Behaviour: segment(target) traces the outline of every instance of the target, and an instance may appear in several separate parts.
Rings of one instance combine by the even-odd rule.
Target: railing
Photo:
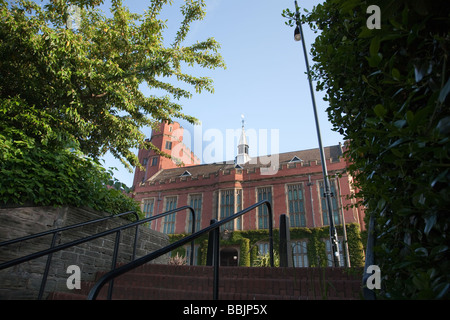
[[[267,205],[269,216],[269,239],[270,263],[272,267],[274,266],[273,245],[273,224],[272,220],[273,218],[271,205],[268,200],[263,200],[247,208],[220,221],[212,220],[210,226],[203,229],[181,239],[163,248],[159,249],[154,252],[115,269],[102,276],[95,284],[88,294],[88,300],[95,300],[97,297],[101,289],[106,283],[123,274],[134,269],[159,257],[189,242],[194,243],[194,240],[206,233],[210,232],[210,237],[213,243],[209,243],[208,246],[212,245],[213,259],[213,299],[218,300],[219,266],[219,238],[220,232],[219,228],[223,225],[262,205]],[[112,298],[108,295],[108,299]]]
[[[139,218],[135,212],[127,212],[115,215],[93,220],[43,232],[7,241],[0,243],[0,247],[23,241],[37,238],[46,235],[53,234],[51,245],[49,249],[44,250],[27,255],[23,257],[14,259],[0,264],[0,270],[48,255],[44,273],[39,292],[38,299],[41,299],[43,294],[53,253],[65,249],[114,233],[116,233],[112,262],[112,269],[114,270],[116,266],[119,247],[120,242],[119,241],[122,230],[133,227],[136,227],[135,239],[133,247],[133,254],[132,259],[135,260],[136,245],[138,234],[138,226],[142,224],[146,223],[177,212],[183,210],[190,210],[192,217],[192,232],[195,233],[195,212],[193,208],[189,206],[183,206],[151,217],[139,220]],[[57,233],[64,231],[121,216],[134,213],[138,220],[134,222],[102,232],[93,235],[56,246],[55,245]],[[193,260],[193,255],[194,243],[192,240],[191,247],[191,265]],[[110,297],[112,293],[113,283],[111,282],[108,296]]]
[[[105,221],[110,219],[127,215],[134,214],[137,220],[139,220],[139,217],[137,213],[132,211],[122,213],[92,220],[50,230],[14,239],[5,241],[0,243],[0,247],[10,245],[28,240],[34,239],[48,235],[53,234],[50,246],[50,249],[54,247],[56,242],[57,236],[61,234],[61,232]],[[38,296],[39,301],[41,299],[46,285],[49,269],[51,262],[53,253],[49,253],[48,256],[44,271],[43,278],[42,278]],[[0,264],[0,270],[16,265],[29,260],[35,259],[34,254],[31,254],[23,258],[30,258],[22,261],[18,259],[10,261],[6,263]],[[136,228],[135,238],[135,242],[133,248],[133,259],[134,261],[136,247],[136,243],[138,236],[138,229]]]

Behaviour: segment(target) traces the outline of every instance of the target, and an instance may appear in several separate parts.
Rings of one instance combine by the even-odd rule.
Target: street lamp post
[[[338,241],[337,234],[332,213],[332,207],[330,183],[328,177],[326,164],[319,125],[316,105],[310,70],[304,38],[300,18],[299,8],[296,0],[295,2],[296,13],[295,14],[296,26],[294,34],[294,39],[297,41],[302,41],[303,51],[306,65],[313,108],[318,139],[324,182],[324,195],[326,199],[326,204],[329,220],[330,237],[334,266],[339,268],[340,264],[340,259]]]

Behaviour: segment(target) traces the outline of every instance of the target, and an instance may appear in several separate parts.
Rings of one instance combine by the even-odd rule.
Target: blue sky
[[[192,98],[178,101],[183,105],[183,112],[199,119],[202,125],[196,128],[185,121],[179,121],[192,139],[202,139],[202,150],[196,150],[194,142],[186,143],[197,155],[201,155],[213,140],[207,141],[209,135],[221,134],[226,141],[226,130],[238,130],[241,126],[241,115],[245,115],[245,128],[255,138],[249,142],[251,156],[318,148],[318,142],[314,118],[301,42],[293,41],[294,28],[285,25],[286,19],[281,16],[282,10],[288,8],[294,11],[294,0],[207,0],[206,17],[201,21],[194,23],[186,40],[186,45],[213,37],[221,44],[220,52],[228,68],[212,70],[199,68],[185,69],[188,74],[211,77],[214,81],[215,94],[204,92],[198,94],[194,93]],[[343,137],[332,130],[325,109],[329,106],[323,99],[324,93],[315,91],[323,146],[335,145],[343,141]],[[165,39],[169,45],[172,41],[180,23],[179,5],[184,1],[174,0],[172,5],[163,10],[161,18],[168,20]],[[114,177],[131,187],[134,173],[130,173],[120,162],[106,154],[104,166],[117,168]],[[141,13],[146,9],[148,1],[124,1],[133,12]],[[305,24],[303,28],[308,53],[316,35]],[[298,0],[299,7],[310,10],[321,1]],[[219,150],[214,155],[215,160],[230,160],[230,155],[224,145],[223,151]],[[142,88],[145,94],[163,94],[147,88]],[[210,157],[203,155],[203,163],[212,162]],[[144,129],[144,133],[150,138],[151,129]],[[265,139],[270,143],[266,146],[262,143]],[[310,66],[314,62],[309,55]]]

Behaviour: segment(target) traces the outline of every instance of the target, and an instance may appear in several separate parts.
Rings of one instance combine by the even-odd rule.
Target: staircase
[[[314,300],[331,299],[352,300],[361,299],[361,276],[362,270],[352,270],[354,274],[348,274],[347,269],[339,268],[275,268],[253,267],[221,267],[219,273],[219,300]],[[112,299],[119,300],[213,300],[213,267],[205,266],[181,266],[154,264],[146,264],[116,278],[114,282],[114,288]],[[65,300],[86,299],[87,295],[95,282],[81,282],[81,289],[64,292],[52,292],[47,299],[56,300]],[[97,299],[106,299],[108,285],[104,285]],[[99,272],[96,279],[99,279],[106,272]]]
[[[54,300],[85,299],[97,281],[97,290],[104,284],[101,290],[93,295],[100,299],[106,299],[109,284],[98,282],[99,279],[105,280],[114,278],[114,289],[112,298],[119,300],[207,300],[217,299],[228,300],[272,300],[279,299],[286,300],[361,299],[361,281],[362,269],[353,270],[337,268],[220,267],[219,257],[220,239],[220,227],[229,222],[263,205],[268,208],[270,262],[273,266],[273,230],[272,225],[273,217],[270,201],[262,200],[257,203],[220,221],[212,220],[209,226],[170,244],[148,253],[121,266],[113,272],[107,270],[97,272],[94,282],[81,282],[81,289],[52,292],[46,298]],[[53,235],[50,248],[31,253],[24,256],[0,263],[0,270],[10,268],[43,257],[47,256],[44,273],[39,287],[33,284],[33,289],[39,289],[38,299],[45,297],[44,292],[53,253],[66,250],[78,245],[87,243],[108,235],[115,234],[114,250],[110,252],[113,265],[116,265],[122,231],[186,209],[191,210],[195,222],[195,212],[191,207],[183,206],[160,214],[83,237],[66,243],[56,244],[56,239],[59,233],[117,217],[111,216],[71,225],[1,242],[0,247],[37,239],[43,236]],[[194,240],[205,234],[209,235],[208,242],[207,261],[214,266],[180,266],[157,264],[149,264],[160,257],[184,245],[194,244]],[[287,252],[290,248],[288,234],[280,233],[280,242],[280,261],[287,265]],[[136,230],[132,257],[134,257],[138,232]],[[78,258],[70,250],[67,258]],[[134,212],[125,212],[120,215],[130,214]],[[71,262],[78,266],[78,260]],[[102,241],[101,249],[106,248]],[[108,277],[102,277],[107,273]],[[66,279],[62,277],[64,284]]]

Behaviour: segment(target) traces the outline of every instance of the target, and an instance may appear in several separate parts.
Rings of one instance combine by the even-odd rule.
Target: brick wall
[[[103,217],[110,214],[96,212],[89,209],[66,207],[22,207],[18,208],[0,208],[0,242],[56,228]],[[71,275],[66,272],[69,265],[76,265],[80,267],[82,281],[93,281],[97,270],[110,270],[115,238],[115,233],[107,236],[54,253],[45,292],[43,298],[51,291],[66,289],[67,278]],[[36,299],[37,297],[47,257],[45,256],[0,271],[0,299]],[[48,235],[40,238],[0,248],[0,263],[24,256],[50,247],[52,236]],[[56,245],[62,244],[129,223],[130,222],[119,217],[87,226],[62,232],[58,238]],[[169,244],[168,236],[142,226],[139,229],[139,235],[136,253],[136,259]],[[122,231],[118,258],[118,262],[129,262],[132,257],[132,246],[136,229],[135,227]],[[157,263],[167,263],[167,255],[153,261]]]
[[[361,288],[362,268],[345,269],[341,268],[276,268],[254,267],[220,267],[218,291],[220,300],[305,300],[361,300]],[[213,296],[213,267],[205,266],[188,266],[162,265],[152,264],[139,267],[115,279],[112,299],[141,300],[211,300]],[[58,292],[51,295],[50,299],[85,299],[94,283],[83,283],[80,290],[72,292]],[[107,283],[99,293],[98,299],[106,299]],[[101,277],[105,273],[101,272],[97,277]]]

